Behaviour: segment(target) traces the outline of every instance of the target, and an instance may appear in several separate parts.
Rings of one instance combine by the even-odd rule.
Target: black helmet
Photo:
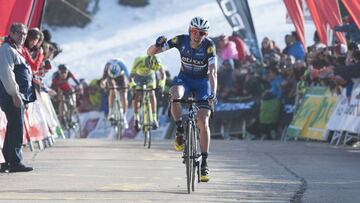
[[[66,71],[70,68],[68,66],[64,64],[60,64],[58,67],[58,70],[62,71]]]

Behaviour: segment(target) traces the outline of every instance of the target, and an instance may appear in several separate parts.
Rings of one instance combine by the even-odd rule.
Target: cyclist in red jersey
[[[80,83],[74,75],[69,69],[67,65],[63,64],[62,64],[58,66],[58,71],[53,74],[52,84],[51,86],[58,94],[60,102],[59,103],[59,116],[63,118],[64,112],[64,104],[65,99],[64,94],[69,93],[70,93],[75,90],[69,82],[69,79],[72,78],[72,79],[76,84],[79,87]],[[72,93],[73,104],[76,104],[76,95]]]

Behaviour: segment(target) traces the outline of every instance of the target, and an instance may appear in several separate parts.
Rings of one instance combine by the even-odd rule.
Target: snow
[[[142,8],[136,8],[120,6],[117,4],[117,0],[100,1],[100,10],[93,18],[91,23],[84,28],[51,28],[53,37],[53,41],[58,43],[64,51],[54,60],[54,65],[64,63],[69,65],[78,78],[84,78],[88,81],[102,76],[103,68],[106,62],[112,58],[121,58],[125,60],[128,67],[130,70],[133,60],[140,55],[145,54],[148,47],[152,44],[158,36],[163,35],[170,38],[179,34],[186,33],[190,19],[196,16],[203,16],[208,18],[211,25],[210,36],[216,36],[223,33],[231,34],[232,31],[230,26],[222,13],[217,1],[213,0],[151,0],[149,6]],[[284,48],[284,35],[294,30],[293,25],[285,23],[286,8],[281,0],[248,0],[252,14],[253,20],[259,43],[266,35],[274,40],[280,48]],[[180,58],[178,52],[173,49],[159,55],[166,67],[174,77],[178,72],[180,65]],[[313,25],[305,24],[306,38],[308,44],[312,44],[312,35],[315,29]],[[49,82],[52,74],[48,74],[44,80]]]

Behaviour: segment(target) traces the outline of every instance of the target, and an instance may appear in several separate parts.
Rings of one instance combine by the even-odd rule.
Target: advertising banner
[[[250,9],[247,0],[217,0],[218,3],[224,15],[235,32],[239,35],[249,48],[250,52],[255,55],[258,59],[262,58],[260,50],[258,46],[256,34],[251,15]]]
[[[308,138],[316,140],[327,140],[326,134],[327,124],[331,116],[336,104],[337,100],[337,96],[331,96],[329,91],[327,87],[311,87],[307,92],[302,103],[296,113],[289,127],[287,132],[290,137]]]
[[[327,128],[330,130],[337,131],[345,131],[359,134],[360,132],[360,83],[355,83],[352,92],[350,99],[345,96],[345,89],[339,97],[339,100],[336,105],[334,112],[333,112],[329,121],[327,124]]]

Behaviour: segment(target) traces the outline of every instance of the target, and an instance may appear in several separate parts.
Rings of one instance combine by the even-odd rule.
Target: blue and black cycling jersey
[[[169,40],[165,44],[163,48],[164,50],[170,49],[174,47],[178,49],[180,53],[181,57],[181,66],[180,75],[184,75],[193,79],[208,78],[208,66],[215,63],[216,58],[215,55],[215,46],[213,42],[209,38],[205,38],[201,43],[198,48],[194,49],[190,47],[190,36],[185,34],[183,35],[179,35]]]

